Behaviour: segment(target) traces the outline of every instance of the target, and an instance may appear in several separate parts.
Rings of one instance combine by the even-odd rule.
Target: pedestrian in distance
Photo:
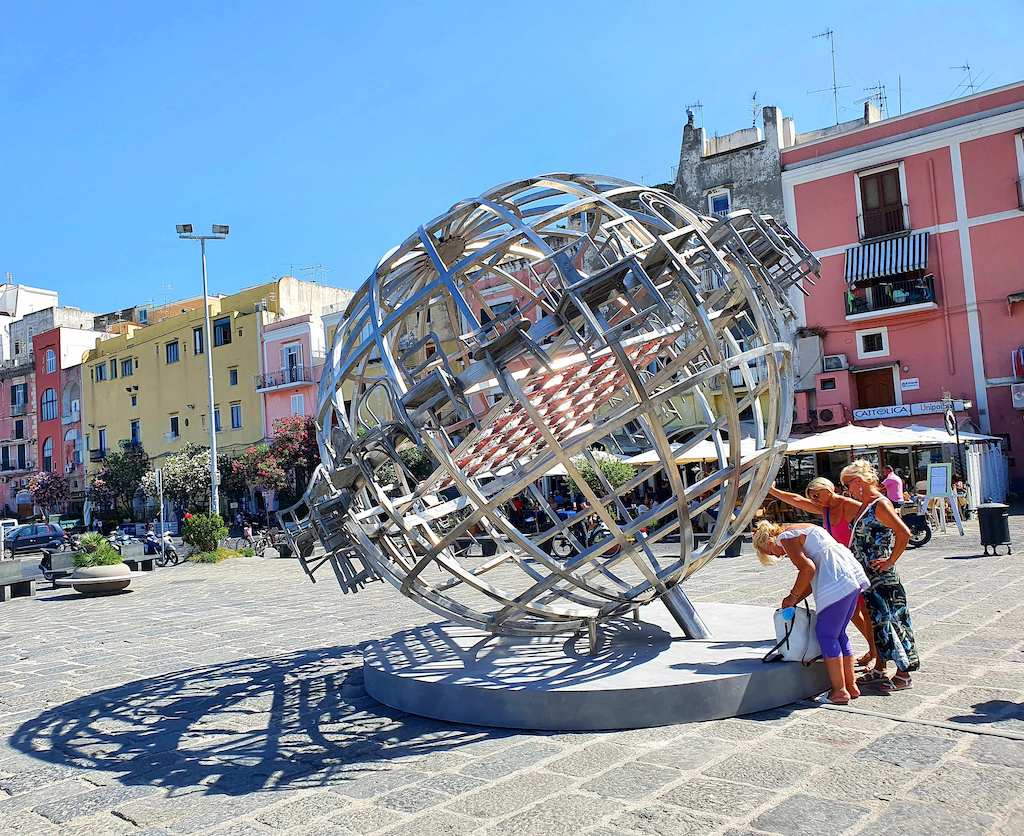
[[[828,700],[831,704],[844,705],[861,694],[855,676],[851,645],[845,631],[855,611],[862,591],[869,586],[865,573],[848,548],[840,544],[821,526],[809,523],[784,526],[768,521],[761,521],[754,529],[753,545],[762,564],[770,566],[785,558],[789,559],[797,569],[797,578],[790,592],[781,602],[782,609],[793,607],[813,593],[816,612],[815,632],[831,684]]]
[[[840,479],[852,498],[862,505],[852,527],[851,549],[866,574],[871,585],[864,595],[874,632],[877,657],[874,666],[858,679],[858,684],[877,686],[886,691],[904,690],[912,686],[911,672],[918,670],[920,663],[905,589],[894,566],[903,554],[911,537],[910,531],[883,492],[874,465],[860,458],[841,470]],[[891,661],[896,665],[896,673],[890,678],[886,676],[887,663]]]
[[[887,465],[883,470],[884,476],[882,482],[882,487],[887,498],[897,507],[902,504],[904,497],[904,484],[902,479],[896,470],[891,466]]]
[[[803,496],[773,487],[769,489],[769,495],[808,514],[822,517],[824,529],[842,545],[849,547],[852,532],[851,524],[860,510],[860,502],[838,493],[833,482],[827,478],[819,476],[814,478],[808,483]],[[868,652],[856,660],[857,667],[873,667],[877,654],[874,644],[874,633],[863,596],[857,606],[852,622],[868,644]]]

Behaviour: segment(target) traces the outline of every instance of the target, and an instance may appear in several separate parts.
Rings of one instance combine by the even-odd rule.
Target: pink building
[[[263,371],[255,381],[256,390],[263,394],[263,404],[265,435],[271,436],[276,420],[295,415],[311,416],[315,414],[317,389],[325,358],[324,331],[319,315],[303,314],[266,325],[263,330],[261,344],[261,367]]]
[[[12,364],[0,370],[0,507],[5,517],[31,515],[33,511],[31,496],[27,489],[28,480],[36,471],[36,389],[33,363],[29,360],[22,363],[7,362]]]
[[[820,429],[848,422],[942,425],[942,396],[952,395],[963,425],[1004,437],[1011,477],[1019,486],[1024,476],[1024,344],[1024,146],[1024,82],[850,129],[822,132],[820,137],[781,150],[783,196],[788,224],[822,261],[822,277],[805,304],[806,338],[821,340],[822,365],[804,379],[796,414],[808,421],[804,429]]]

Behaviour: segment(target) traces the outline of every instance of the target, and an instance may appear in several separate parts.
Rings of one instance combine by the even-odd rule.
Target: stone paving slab
[[[888,696],[865,694],[854,706],[867,714],[802,704],[756,716],[685,726],[602,733],[525,733],[435,722],[375,704],[362,687],[361,649],[364,642],[434,619],[381,583],[355,596],[342,596],[328,577],[312,586],[293,561],[251,559],[159,569],[136,589],[112,598],[87,599],[63,590],[42,590],[36,598],[0,603],[0,834],[191,834],[323,836],[342,834],[656,834],[1011,834],[1024,832],[1024,739],[1024,712],[1024,560],[1019,556],[980,557],[975,523],[966,536],[939,533],[926,549],[908,552],[901,563],[924,663],[911,691]],[[687,584],[694,601],[776,605],[793,580],[786,568],[762,569],[747,550],[740,558],[721,559]],[[1016,542],[1024,541],[1024,516],[1010,520]]]

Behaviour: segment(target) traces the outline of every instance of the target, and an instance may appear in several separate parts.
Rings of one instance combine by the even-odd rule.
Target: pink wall
[[[263,359],[265,375],[276,375],[282,373],[282,349],[287,345],[298,344],[301,348],[302,365],[312,371],[311,381],[277,387],[263,393],[266,422],[265,434],[272,435],[275,421],[292,416],[292,396],[301,393],[303,397],[303,415],[311,416],[315,413],[317,388],[322,368],[323,358],[313,358],[310,315],[287,319],[266,327],[263,334]]]
[[[932,151],[911,155],[903,158],[908,195],[913,197],[908,200],[912,229],[919,229],[956,221],[956,214],[950,148],[944,147]]]
[[[961,151],[968,216],[972,217],[1018,209],[1017,177],[1018,173],[1014,133],[1009,131],[961,143]]]
[[[812,250],[822,249],[858,241],[858,231],[854,173],[848,172],[795,186],[795,195],[797,227],[801,241]]]
[[[1024,242],[1024,215],[998,222],[979,225],[971,228],[970,233],[977,298],[983,324],[982,341],[986,376],[993,378],[1004,378],[1012,375],[1010,352],[1024,344],[1024,304],[1013,305],[1012,314],[1005,298],[1011,293],[1024,291],[1024,270],[1022,266],[1022,246]]]

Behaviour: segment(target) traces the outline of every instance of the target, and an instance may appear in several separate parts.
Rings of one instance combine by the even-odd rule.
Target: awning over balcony
[[[929,232],[921,232],[914,234],[876,241],[848,248],[846,254],[845,278],[850,285],[878,278],[903,274],[927,269]]]

